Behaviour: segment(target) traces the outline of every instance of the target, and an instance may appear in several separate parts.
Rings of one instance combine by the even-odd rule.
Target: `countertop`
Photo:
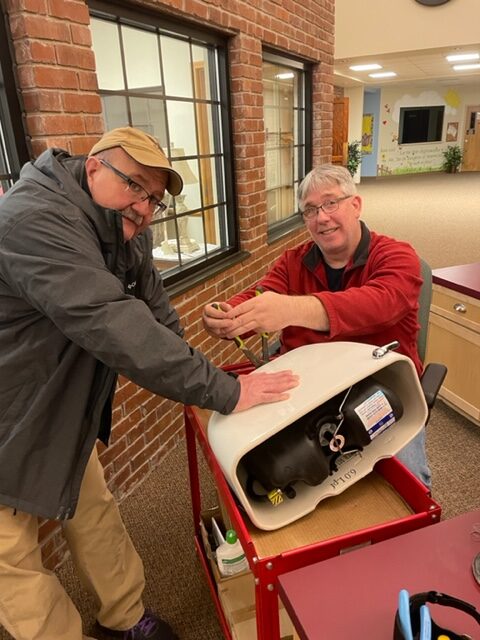
[[[432,278],[434,283],[475,298],[480,300],[480,262],[468,264],[441,268],[432,271]]]

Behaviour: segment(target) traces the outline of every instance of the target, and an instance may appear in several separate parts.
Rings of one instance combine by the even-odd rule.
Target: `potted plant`
[[[362,158],[361,145],[360,141],[354,141],[348,144],[348,149],[347,162],[346,167],[352,176],[354,176],[361,162]]]
[[[463,159],[463,153],[459,145],[449,145],[443,153],[444,161],[442,167],[446,172],[453,173],[457,172],[460,165]]]

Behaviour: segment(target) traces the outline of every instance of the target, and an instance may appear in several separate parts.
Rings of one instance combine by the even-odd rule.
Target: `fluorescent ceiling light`
[[[454,65],[453,68],[456,71],[479,69],[480,69],[480,63],[476,63],[478,64],[468,64]]]
[[[294,78],[294,73],[292,72],[283,72],[285,73],[281,73],[275,74],[275,78],[278,79],[282,80],[285,79],[290,79]]]
[[[382,78],[393,77],[397,75],[396,73],[392,71],[387,71],[389,72],[372,73],[367,75],[372,78]]]
[[[465,54],[455,54],[446,56],[447,61],[452,62],[472,60],[477,60],[480,58],[480,54],[478,53],[469,53]]]
[[[381,69],[382,67],[381,65],[374,63],[370,64],[363,64],[350,66],[349,69],[355,71],[366,71],[370,70]]]

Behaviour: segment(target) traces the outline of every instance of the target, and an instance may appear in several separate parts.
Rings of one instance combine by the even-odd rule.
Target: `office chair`
[[[420,258],[421,274],[423,281],[419,297],[418,321],[420,325],[420,329],[417,339],[417,347],[420,358],[424,364],[426,349],[430,308],[432,296],[432,272],[430,267],[427,262]],[[445,365],[438,363],[427,363],[420,380],[428,409],[427,423],[439,390],[447,373],[447,369]]]

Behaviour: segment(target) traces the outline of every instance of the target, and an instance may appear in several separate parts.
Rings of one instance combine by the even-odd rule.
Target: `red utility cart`
[[[234,496],[210,448],[207,437],[207,428],[210,412],[193,407],[185,407],[185,425],[196,548],[205,571],[225,637],[230,640],[240,638],[232,627],[231,618],[225,615],[219,598],[218,579],[214,575],[202,534],[202,510],[197,451],[198,442],[212,472],[223,508],[244,548],[253,576],[252,615],[256,617],[257,640],[279,640],[280,634],[278,593],[276,586],[278,576],[286,572],[328,559],[352,549],[385,540],[439,521],[442,509],[431,497],[429,491],[395,458],[384,459],[375,466],[374,471],[338,496],[322,501],[313,512],[289,525],[274,531],[260,530],[253,525]],[[252,368],[247,363],[227,368],[239,373],[248,373]],[[248,615],[248,607],[243,610],[243,616]],[[332,593],[338,588],[332,583]]]

